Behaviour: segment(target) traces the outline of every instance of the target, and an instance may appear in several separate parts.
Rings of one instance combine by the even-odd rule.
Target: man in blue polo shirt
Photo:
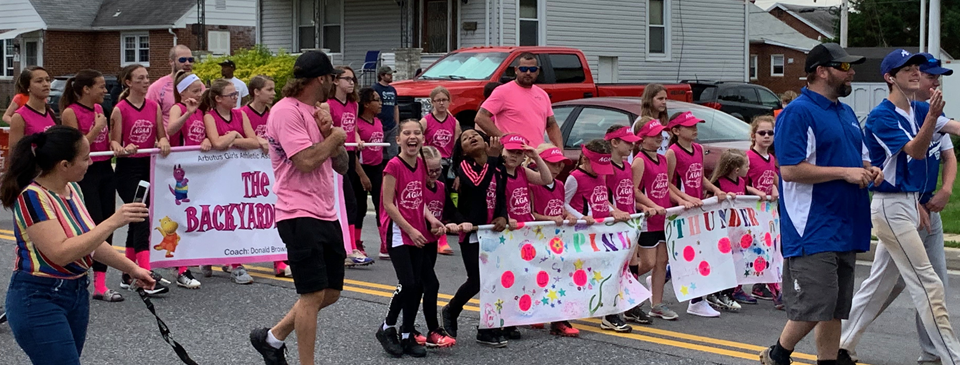
[[[807,88],[781,112],[776,123],[775,142],[781,167],[780,202],[782,245],[784,260],[782,293],[788,320],[776,345],[763,350],[760,355],[761,364],[770,365],[788,365],[791,361],[790,356],[797,343],[815,328],[819,364],[835,364],[838,355],[841,320],[847,318],[854,289],[855,254],[870,249],[870,228],[868,184],[882,181],[884,173],[869,164],[857,118],[853,109],[837,100],[852,93],[851,82],[855,73],[850,65],[864,62],[864,57],[848,55],[838,44],[826,43],[813,48],[806,58]]]
[[[840,364],[854,364],[856,354],[854,349],[865,329],[905,287],[910,291],[918,311],[918,331],[924,351],[919,362],[958,364],[960,347],[950,325],[948,313],[944,304],[944,279],[945,263],[943,253],[942,225],[936,212],[929,216],[927,209],[941,209],[950,192],[937,194],[937,200],[931,202],[938,178],[942,144],[949,143],[952,165],[945,168],[944,181],[951,185],[956,171],[956,161],[952,154],[952,142],[940,129],[952,122],[941,115],[943,106],[942,95],[935,90],[939,74],[953,72],[938,66],[939,62],[927,54],[912,54],[903,50],[896,50],[884,58],[880,67],[891,94],[869,114],[864,131],[873,164],[883,167],[887,181],[875,187],[872,214],[880,241],[870,275],[855,296],[851,319],[845,323],[841,339]],[[931,218],[936,218],[935,227],[939,234],[931,234]]]

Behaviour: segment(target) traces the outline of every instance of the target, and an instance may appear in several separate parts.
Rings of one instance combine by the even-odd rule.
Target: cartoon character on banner
[[[153,248],[158,251],[166,251],[165,257],[170,258],[174,257],[173,253],[174,253],[180,241],[180,237],[176,232],[179,227],[178,223],[166,216],[159,220],[159,226],[154,229],[159,231],[163,237],[162,241]]]
[[[176,187],[168,185],[170,191],[174,196],[176,205],[181,205],[181,202],[190,202],[188,195],[188,180],[185,176],[185,170],[179,165],[175,165],[173,168],[173,175],[176,181],[175,186]]]

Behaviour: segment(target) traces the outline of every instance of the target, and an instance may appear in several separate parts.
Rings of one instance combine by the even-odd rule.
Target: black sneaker
[[[837,362],[838,365],[853,365],[858,362],[852,358],[847,349],[840,349],[838,353]]]
[[[261,328],[251,331],[250,336],[250,341],[252,345],[262,356],[266,365],[287,365],[288,363],[285,358],[286,347],[284,343],[280,348],[275,348],[269,345],[267,339],[269,328]]]
[[[616,332],[628,333],[632,331],[632,327],[625,322],[619,315],[616,314],[612,315],[608,315],[603,318],[599,327],[604,330],[612,330]]]
[[[121,289],[130,290],[131,290],[132,278],[131,276],[125,273],[123,273],[121,277],[121,282],[119,286]]]
[[[768,289],[766,284],[754,284],[751,293],[755,299],[766,300],[773,300],[775,296],[772,292]]]
[[[417,342],[414,336],[411,335],[410,337],[401,340],[402,354],[406,354],[415,357],[426,357],[426,351],[425,347]]]
[[[651,324],[652,320],[646,312],[642,310],[640,304],[624,313],[624,319],[627,321],[632,321],[639,324]]]
[[[157,280],[155,284],[153,289],[144,289],[144,290],[148,295],[153,296],[164,294],[169,292],[169,288],[166,286],[162,284],[160,280]]]
[[[498,331],[493,329],[478,329],[476,337],[476,341],[481,345],[497,348],[501,348],[506,346],[507,342],[499,336]]]
[[[457,338],[457,318],[452,315],[450,312],[451,311],[448,304],[441,308],[442,327],[446,330],[450,337]]]
[[[518,340],[522,338],[522,334],[521,333],[516,326],[509,326],[511,327],[506,327],[502,329],[501,334],[505,337],[510,340]]]
[[[402,356],[404,352],[404,348],[401,345],[399,336],[395,327],[388,327],[385,331],[381,323],[376,334],[376,338],[380,343],[385,351],[391,355],[398,358]]]
[[[4,312],[0,312],[0,324],[5,323],[7,320],[7,315],[4,310]]]

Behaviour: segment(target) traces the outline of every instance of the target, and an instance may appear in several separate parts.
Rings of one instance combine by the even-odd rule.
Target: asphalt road
[[[632,334],[617,334],[599,330],[597,321],[591,319],[573,322],[581,331],[581,338],[557,338],[542,330],[522,329],[524,337],[503,349],[491,349],[479,346],[472,340],[478,319],[476,309],[465,311],[461,317],[459,343],[451,349],[431,350],[425,359],[395,359],[385,354],[373,336],[383,319],[396,279],[390,261],[378,261],[373,266],[347,270],[347,283],[340,301],[321,312],[317,350],[319,362],[333,364],[380,364],[384,363],[477,364],[511,363],[516,364],[757,364],[759,351],[775,342],[786,319],[783,312],[775,310],[770,302],[761,301],[759,305],[745,305],[741,313],[724,313],[720,318],[708,319],[686,315],[686,303],[678,304],[667,289],[667,304],[682,315],[678,321],[656,321],[650,326],[635,325]],[[297,298],[291,280],[273,278],[271,264],[247,265],[256,280],[251,286],[234,285],[228,274],[216,271],[214,278],[199,278],[203,284],[199,291],[173,287],[165,297],[154,299],[159,314],[169,326],[175,339],[182,343],[198,364],[261,364],[259,356],[248,343],[249,330],[258,327],[269,327],[282,317]],[[127,300],[120,303],[91,302],[91,317],[87,340],[82,359],[85,364],[178,364],[179,360],[159,335],[155,321],[134,292],[122,291]],[[862,362],[870,364],[914,364],[918,353],[912,303],[903,294],[873,325],[858,349]],[[465,278],[459,251],[453,256],[440,256],[436,269],[441,281],[440,306],[446,302]],[[8,326],[0,324],[0,364],[28,364],[28,359],[16,344]],[[0,213],[0,265],[12,267],[13,251],[11,213]],[[794,355],[795,364],[815,364],[813,338],[808,338],[799,345]],[[378,242],[371,213],[363,237],[366,242]],[[958,303],[960,280],[953,278],[948,300],[949,306]],[[288,339],[288,359],[297,364],[295,338]],[[3,269],[0,273],[1,293],[5,293],[11,271]],[[857,267],[858,285],[868,274],[869,262]],[[118,289],[119,273],[110,269],[108,286]],[[176,273],[160,270],[169,280],[174,281]],[[115,238],[120,243],[124,241],[125,232],[121,230]],[[421,316],[418,320],[421,331],[426,332]]]

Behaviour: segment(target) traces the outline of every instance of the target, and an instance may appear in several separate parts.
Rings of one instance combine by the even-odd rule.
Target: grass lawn
[[[944,232],[947,233],[960,234],[960,179],[959,179],[953,183],[953,195],[951,195],[950,201],[941,213],[941,219],[943,223]]]

